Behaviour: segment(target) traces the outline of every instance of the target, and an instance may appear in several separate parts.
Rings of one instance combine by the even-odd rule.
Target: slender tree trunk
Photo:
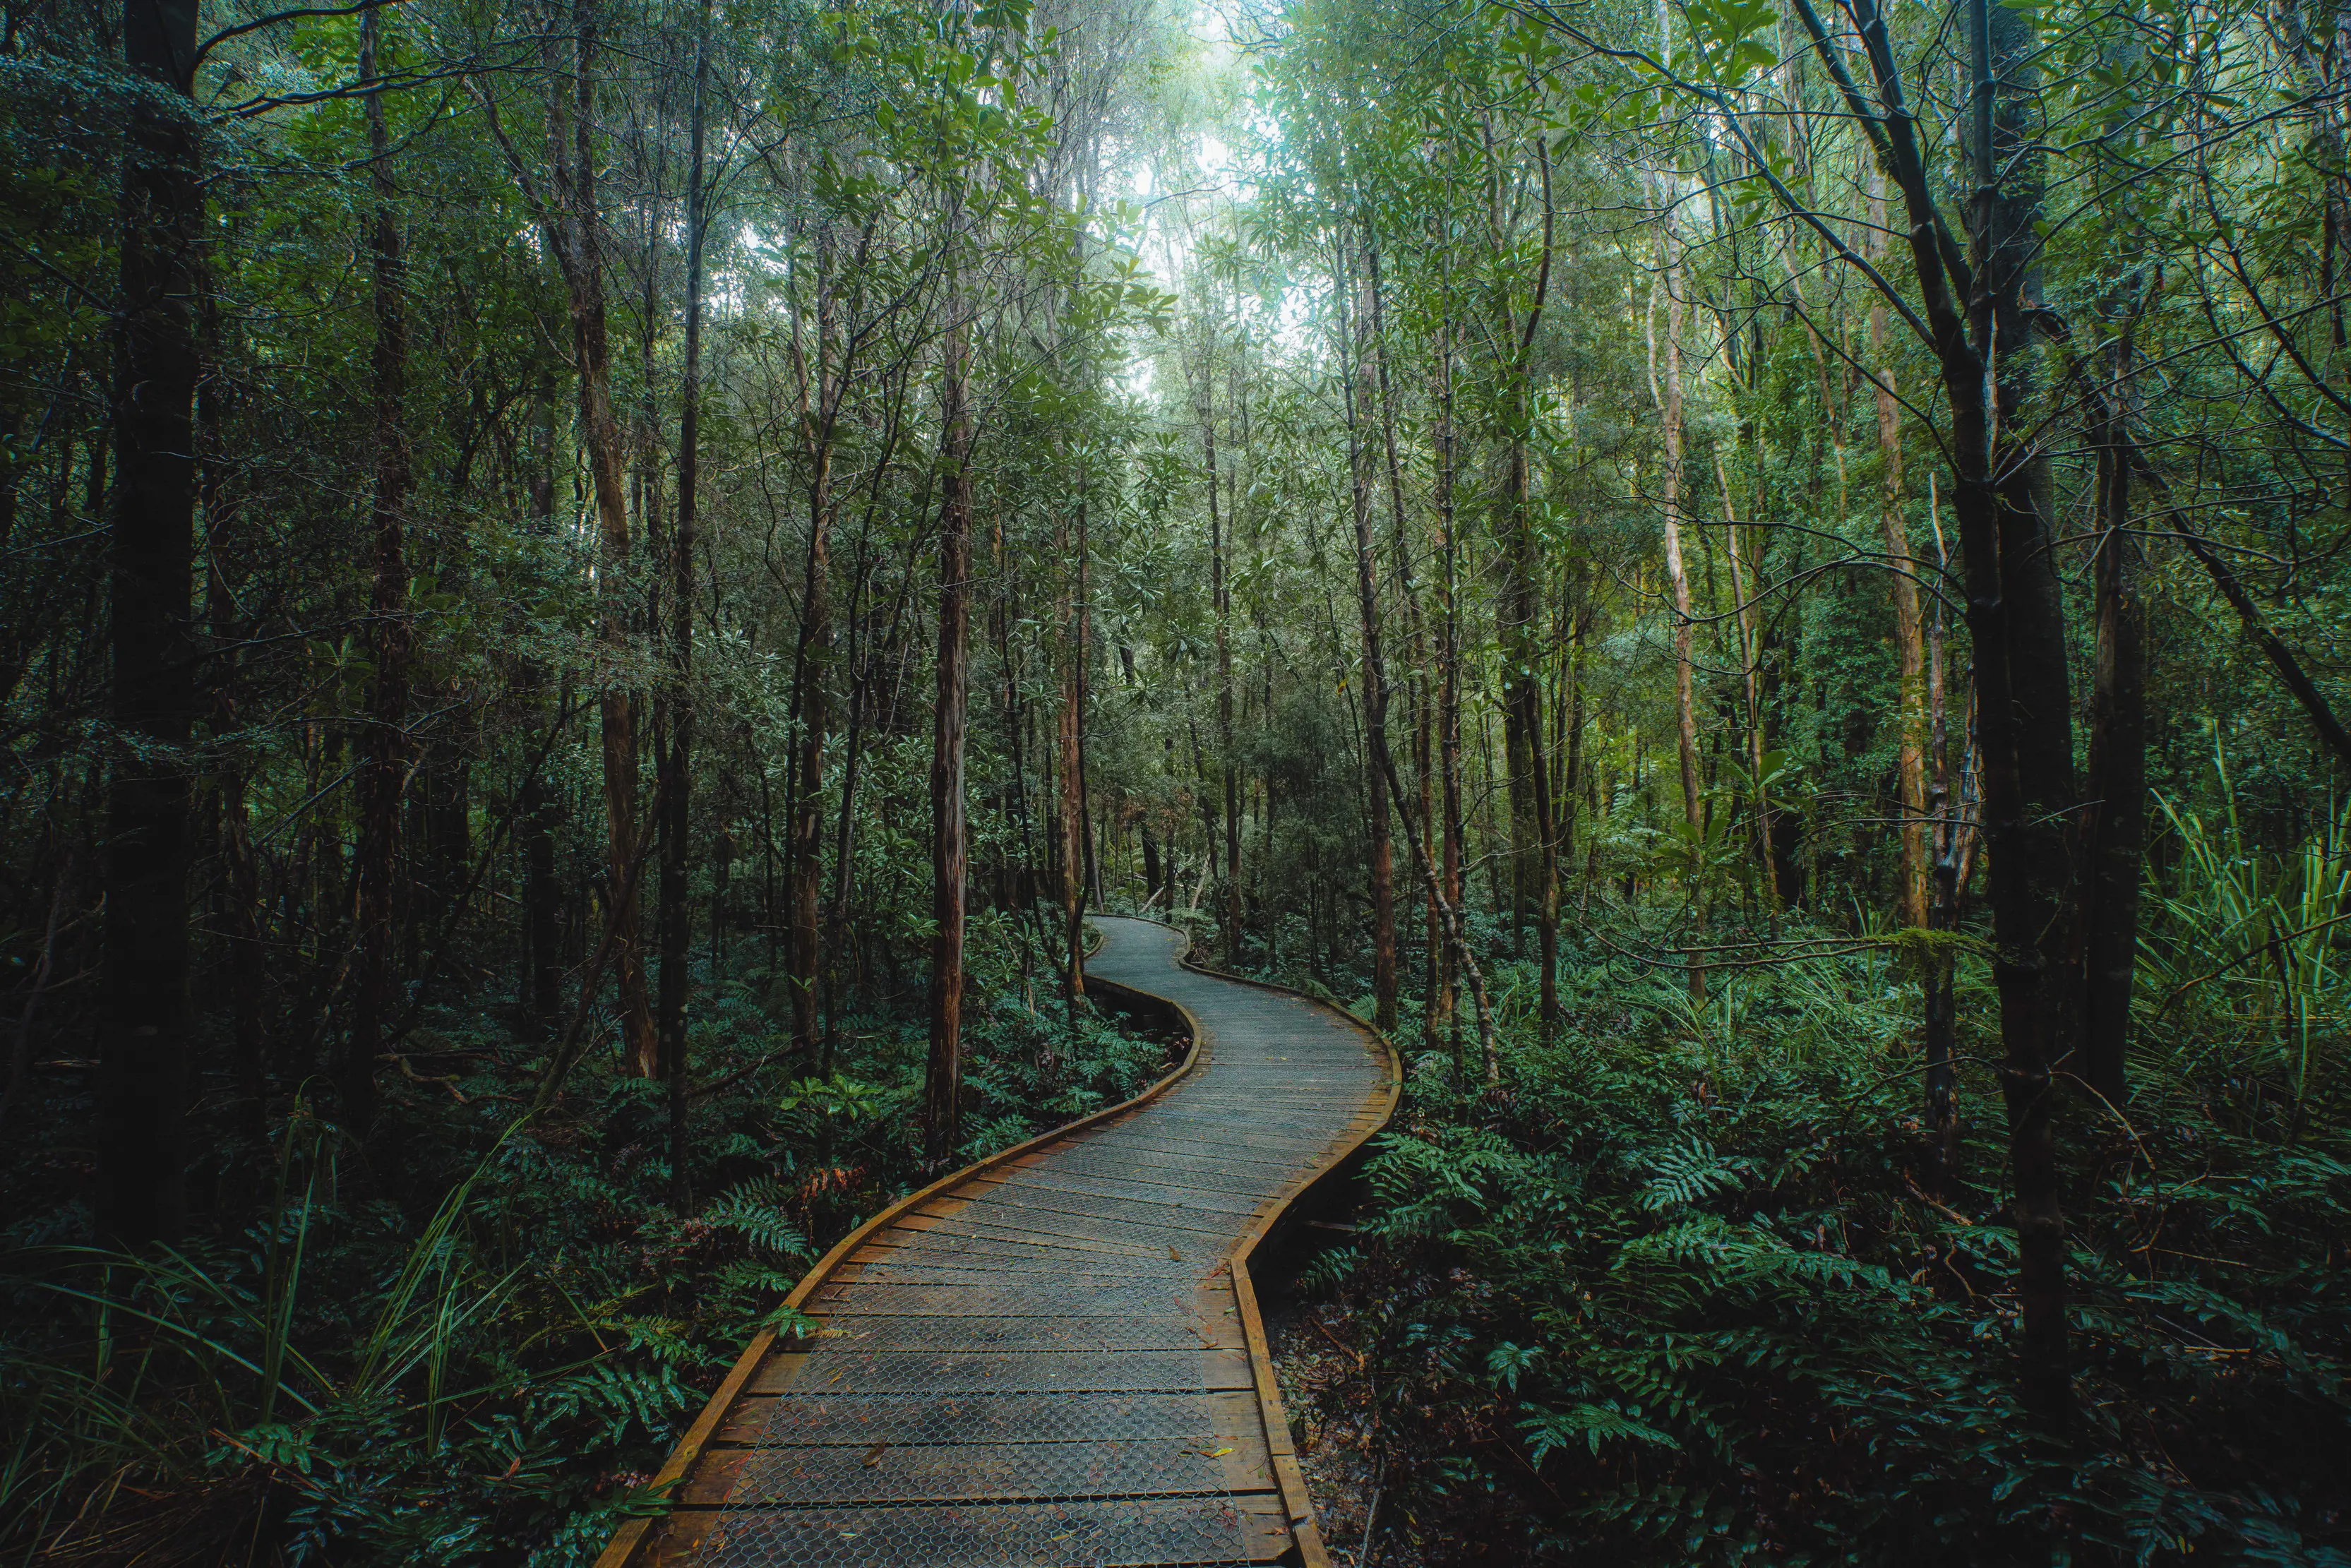
[[[1876,0],[1855,0],[1853,8],[1875,80],[1876,106],[1847,85],[1849,108],[1873,118],[1874,138],[1904,196],[1919,300],[1950,405],[1946,441],[1956,468],[1953,498],[1965,559],[1995,946],[2018,1263],[2021,1392],[2043,1428],[2061,1432],[2073,1417],[2063,1205],[2053,1130],[2054,1071],[2079,1041],[2081,992],[2075,925],[2082,914],[2064,620],[2043,463],[2027,413],[2034,362],[2043,158],[2030,110],[2038,84],[2031,21],[1992,0],[1972,0],[1965,8],[1975,76],[1968,143],[1975,195],[1969,256],[1961,260],[1939,211]],[[1843,72],[1839,47],[1806,11],[1815,52]]]
[[[231,518],[218,499],[225,461],[222,448],[223,393],[217,376],[201,379],[195,402],[197,453],[200,461],[199,498],[205,540],[206,622],[213,650],[209,727],[218,755],[216,777],[225,901],[224,917],[237,1086],[247,1103],[246,1129],[265,1134],[267,1056],[266,982],[259,862],[252,839],[247,753],[237,737],[243,696],[240,647],[250,632],[235,591],[238,570]],[[209,291],[204,302],[200,357],[217,359],[217,308]],[[70,852],[57,873],[61,896],[74,869]]]
[[[1452,363],[1454,352],[1454,329],[1449,308],[1439,325],[1432,437],[1434,470],[1433,514],[1438,529],[1437,689],[1437,735],[1442,816],[1442,873],[1437,897],[1441,906],[1462,909],[1466,830],[1463,813],[1458,520],[1456,516]],[[1452,1035],[1457,1079],[1463,1077],[1453,959],[1447,947],[1432,1010],[1441,1014]]]
[[[940,516],[937,682],[931,779],[934,838],[934,935],[930,1009],[930,1040],[925,1088],[926,1159],[933,1169],[944,1166],[960,1143],[960,1030],[963,980],[967,864],[965,806],[965,738],[968,685],[967,654],[972,515],[972,424],[967,404],[967,326],[958,317],[949,327],[944,348],[942,372],[944,498]],[[957,291],[950,287],[947,307],[954,313],[964,308]]]
[[[2130,415],[2131,335],[2126,329],[2116,347],[2113,387],[2105,399],[2097,469],[2101,529],[2094,568],[2096,639],[2085,819],[2088,855],[2085,920],[2085,1007],[2081,1078],[2117,1112],[2127,1092],[2125,1061],[2137,946],[2146,814],[2145,606],[2139,586],[2141,546],[2130,531],[2130,491],[2135,452],[2126,422]]]
[[[1978,179],[1979,361],[1993,369],[1995,399],[1983,493],[1962,485],[1959,499],[1971,578],[1980,558],[1996,572],[2001,624],[1979,630],[1975,640],[1993,868],[2013,873],[1994,896],[2006,1061],[2001,1077],[2011,1131],[2027,1399],[2047,1423],[2063,1427],[2073,1416],[2064,1257],[2066,1246],[2053,1125],[2054,1072],[2079,1040],[2080,999],[2073,922],[2079,918],[2075,777],[2064,609],[2043,462],[2032,446],[2027,407],[2033,396],[2033,314],[2038,311],[2042,172],[2030,106],[2037,81],[2032,23],[1995,0],[1973,0],[1979,74]],[[1981,688],[1985,669],[2002,663],[2001,691]]]
[[[1146,803],[1138,816],[1137,824],[1143,864],[1144,897],[1137,907],[1147,906],[1162,885],[1162,864],[1159,844],[1152,828],[1151,810]],[[1117,649],[1124,686],[1131,690],[1138,688],[1139,683],[1132,644],[1120,643]]]
[[[1066,567],[1061,610],[1062,645],[1061,691],[1057,727],[1059,789],[1058,813],[1063,922],[1063,998],[1073,1009],[1085,993],[1082,960],[1082,926],[1087,894],[1083,771],[1081,759],[1083,716],[1084,611],[1084,565],[1081,558],[1071,561],[1072,536],[1064,525],[1056,544]],[[1082,518],[1082,495],[1078,503]]]
[[[1912,554],[1904,514],[1900,412],[1887,339],[1888,307],[1882,298],[1873,301],[1867,324],[1874,364],[1876,423],[1883,471],[1882,527],[1886,553],[1898,681],[1896,778],[1900,831],[1896,915],[1902,927],[1915,930],[1927,925],[1928,887],[1926,797],[1925,646],[1917,575],[1920,565]],[[1875,256],[1881,260],[1889,253],[1883,172],[1873,161],[1864,173]]]
[[[2346,728],[2293,651],[2267,624],[2255,601],[2221,556],[2197,534],[2182,531],[2180,540],[2203,567],[2236,612],[2245,631],[2313,726],[2323,744],[2342,766],[2351,768],[2351,728]]]
[[[1680,344],[1684,323],[1680,270],[1668,219],[1660,222],[1660,246],[1667,317],[1662,415],[1666,458],[1661,480],[1664,517],[1664,553],[1674,616],[1677,740],[1684,821],[1689,832],[1694,875],[1701,875],[1705,825],[1694,692],[1692,599],[1682,549],[1685,413]],[[1692,963],[1687,979],[1693,996],[1704,993],[1704,969]]]
[[[412,477],[403,419],[406,362],[405,267],[393,199],[384,95],[377,91],[365,99],[376,207],[369,226],[374,274],[375,470],[371,514],[373,546],[369,643],[373,667],[360,784],[358,943],[360,969],[351,1029],[336,1074],[345,1117],[357,1129],[371,1126],[375,1110],[375,1064],[392,1003],[401,804],[408,762],[406,723],[409,643],[404,520]],[[380,11],[361,14],[360,75],[370,81],[382,75]]]
[[[831,471],[840,390],[835,382],[838,329],[831,241],[829,227],[819,233],[815,362],[804,371],[803,427],[810,465],[810,532],[801,618],[799,701],[799,741],[791,826],[789,979],[795,1049],[813,1056],[820,1030],[818,986],[821,970],[822,789],[833,636],[830,589],[830,553],[834,508]]]
[[[1702,794],[1694,701],[1692,601],[1682,547],[1683,517],[1682,488],[1685,438],[1684,398],[1680,348],[1684,314],[1679,287],[1679,269],[1669,233],[1660,233],[1668,327],[1665,353],[1666,371],[1662,401],[1662,422],[1666,457],[1661,478],[1664,520],[1664,554],[1675,622],[1676,706],[1677,757],[1685,822],[1694,835],[1703,833]]]
[[[1376,409],[1378,388],[1374,335],[1373,277],[1366,240],[1364,268],[1353,283],[1353,323],[1346,320],[1350,283],[1343,235],[1336,277],[1342,302],[1341,332],[1352,332],[1353,365],[1345,392],[1362,644],[1369,821],[1369,890],[1373,918],[1374,1022],[1381,1030],[1394,1030],[1396,1013],[1397,962],[1394,885],[1393,817],[1386,770],[1380,764],[1387,750],[1386,725],[1389,696],[1383,661],[1375,549],[1370,529],[1375,455],[1364,424],[1367,403]]]
[[[688,864],[694,725],[692,682],[698,513],[703,293],[707,217],[705,162],[706,80],[712,4],[702,0],[696,40],[686,198],[686,270],[677,470],[678,496],[672,545],[671,648],[673,689],[669,695],[668,749],[662,789],[660,1036],[668,1105],[672,1209],[683,1215],[690,1206],[688,1101],[689,1061],[685,1013],[689,985],[690,921]]]
[[[557,836],[562,815],[562,796],[543,765],[533,768],[522,781],[524,885],[523,898],[528,970],[522,990],[529,1038],[545,1040],[553,1028],[560,1005],[560,984],[564,963],[560,925],[561,893],[558,879]],[[553,536],[556,396],[550,381],[542,382],[537,395],[538,420],[529,485],[533,529],[543,537]],[[526,659],[517,683],[536,711],[544,707],[546,671],[535,659]]]
[[[1230,604],[1226,556],[1225,518],[1220,515],[1213,399],[1216,341],[1212,334],[1206,351],[1199,413],[1203,443],[1211,547],[1211,592],[1218,683],[1217,695],[1219,767],[1223,798],[1222,943],[1226,964],[1237,967],[1240,961],[1241,925],[1238,761],[1234,747],[1234,699],[1230,633]],[[1210,822],[1210,859],[1217,859],[1216,823]]]
[[[1754,607],[1748,601],[1750,575],[1746,570],[1746,549],[1740,523],[1731,520],[1726,524],[1726,558],[1737,602],[1734,624],[1740,648],[1750,793],[1750,814],[1757,882],[1768,910],[1776,911],[1778,902],[1765,778],[1767,761],[1761,687],[1760,641],[1753,625]],[[1737,517],[1729,485],[1718,454],[1717,472],[1726,519]]]
[[[125,743],[116,754],[108,788],[99,1100],[99,1230],[125,1246],[177,1237],[185,1214],[186,1113],[190,1090],[188,867],[192,775],[187,755],[195,709],[190,595],[193,557],[193,411],[198,367],[193,319],[203,213],[196,118],[189,99],[196,33],[195,0],[127,0],[123,18],[128,63],[132,74],[162,91],[132,98],[125,151],[114,416],[117,466],[109,563],[112,720]]]
[[[604,300],[593,126],[596,95],[597,0],[574,0],[575,51],[569,102],[555,82],[549,137],[559,191],[550,237],[568,291],[583,430],[597,516],[600,634],[614,662],[625,662],[632,651],[630,575],[633,550],[621,434],[611,402],[609,335]],[[650,1078],[659,1071],[658,1042],[645,982],[637,879],[625,873],[638,861],[638,697],[615,677],[600,699],[606,837],[606,919],[614,937],[610,965],[616,977],[621,1029],[629,1070]]]
[[[1530,446],[1535,415],[1531,356],[1548,292],[1555,223],[1547,145],[1538,138],[1536,148],[1542,189],[1542,250],[1534,298],[1521,323],[1505,293],[1497,311],[1516,351],[1510,369],[1509,412],[1501,517],[1504,583],[1499,604],[1502,701],[1513,812],[1516,901],[1535,905],[1539,945],[1539,1021],[1547,1039],[1558,1023],[1557,951],[1559,901],[1557,847],[1542,720],[1542,559],[1533,523]]]
[[[1092,650],[1089,475],[1081,473],[1076,533],[1077,590],[1075,695],[1078,717],[1075,755],[1077,817],[1084,873],[1084,895],[1079,914],[1081,922],[1087,904],[1099,908],[1104,903],[1095,824],[1092,810],[1088,723],[1092,698],[1090,681]]]
[[[1470,949],[1459,905],[1446,894],[1426,849],[1431,837],[1409,821],[1409,797],[1401,785],[1388,743],[1385,722],[1389,687],[1378,630],[1375,561],[1370,533],[1372,456],[1361,435],[1358,390],[1366,344],[1353,342],[1358,362],[1345,382],[1350,438],[1358,609],[1362,624],[1366,722],[1365,750],[1372,779],[1374,824],[1384,828],[1390,800],[1406,814],[1405,839],[1426,895],[1436,907],[1445,945],[1473,995],[1485,1082],[1490,1087],[1499,1082],[1499,1057],[1496,1024],[1481,969]],[[1340,326],[1342,347],[1349,344],[1344,236],[1335,250],[1334,281],[1342,308]],[[1445,525],[1450,555],[1449,433],[1440,446],[1440,518]],[[1388,889],[1392,923],[1391,842],[1374,844],[1374,892]],[[1439,407],[1449,414],[1449,370]],[[1358,308],[1358,333],[1370,319],[1370,311]],[[1368,395],[1377,383],[1364,383],[1362,395]],[[1388,957],[1393,975],[1393,936]]]
[[[1929,754],[1933,761],[1928,810],[1935,836],[1927,923],[1931,931],[1948,936],[1958,928],[1958,904],[1972,801],[1965,789],[1967,768],[1954,780],[1949,747],[1944,613],[1939,598],[1929,625],[1926,671]],[[1929,948],[1925,971],[1924,1039],[1926,1115],[1931,1176],[1939,1188],[1951,1189],[1959,1175],[1959,1146],[1954,1065],[1956,1047],[1956,960],[1946,941]],[[1938,567],[1949,572],[1939,544],[1938,499],[1934,476],[1929,472],[1929,524],[1938,541]],[[1972,724],[1967,726],[1970,761],[1973,756]]]
[[[1395,398],[1386,352],[1383,277],[1377,239],[1366,225],[1364,245],[1371,357],[1375,371],[1382,447],[1390,509],[1391,546],[1411,650],[1414,687],[1414,753],[1424,859],[1434,856],[1434,734],[1433,706],[1426,674],[1427,643],[1407,536],[1405,504],[1396,432]],[[1436,1013],[1426,1001],[1436,994],[1444,949],[1433,887],[1424,890],[1422,943],[1424,949],[1424,1040],[1433,1050],[1439,1039]]]
[[[1079,733],[1084,727],[1084,648],[1079,630],[1079,575],[1085,568],[1070,559],[1073,531],[1062,521],[1052,542],[1063,563],[1061,593],[1061,709],[1053,725],[1059,791],[1056,805],[1056,831],[1061,841],[1061,927],[1062,960],[1061,996],[1073,1008],[1086,992],[1086,782],[1077,761]]]

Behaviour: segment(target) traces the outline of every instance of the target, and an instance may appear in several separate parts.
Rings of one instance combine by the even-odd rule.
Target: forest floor
[[[1361,1353],[1345,1344],[1343,1311],[1331,1303],[1305,1301],[1285,1288],[1260,1300],[1284,1407],[1322,1534],[1335,1568],[1421,1568],[1425,1558],[1392,1493],[1383,1500],[1384,1469],[1375,1444],[1375,1416],[1369,1369]]]

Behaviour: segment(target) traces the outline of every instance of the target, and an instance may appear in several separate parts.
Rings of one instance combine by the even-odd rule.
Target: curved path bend
[[[693,1563],[699,1568],[1233,1563],[1325,1562],[1290,1446],[1247,1274],[1247,1253],[1290,1200],[1377,1128],[1395,1103],[1391,1057],[1374,1036],[1343,1014],[1291,994],[1183,968],[1184,936],[1156,923],[1103,916],[1088,975],[1176,1003],[1190,1015],[1197,1048],[1185,1069],[1137,1102],[1037,1140],[919,1193],[850,1238],[794,1294],[821,1328],[811,1339],[755,1343],[670,1462],[681,1505],[663,1523],[625,1528],[599,1568]]]

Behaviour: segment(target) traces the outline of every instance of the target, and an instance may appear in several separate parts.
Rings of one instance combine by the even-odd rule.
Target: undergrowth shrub
[[[918,1125],[925,1030],[907,1014],[850,1014],[840,1020],[833,1072],[792,1056],[753,978],[713,986],[695,1009],[692,1205],[670,1207],[665,1085],[623,1076],[610,1051],[583,1061],[552,1112],[524,1120],[541,1053],[487,1019],[436,1016],[434,1043],[463,1070],[397,1083],[374,1136],[359,1142],[298,1103],[263,1136],[230,1124],[204,1131],[222,1155],[210,1218],[182,1248],[129,1257],[91,1247],[59,1133],[15,1150],[10,1191],[49,1195],[13,1217],[0,1289],[0,1411],[10,1442],[0,1473],[0,1561],[57,1563],[586,1564],[629,1511],[653,1508],[652,1472],[741,1349],[824,1247],[922,1178]],[[1011,998],[967,1020],[969,1158],[1133,1094],[1164,1070],[1170,1045],[1095,1016]],[[49,1128],[83,1125],[87,1106],[59,1104]]]
[[[2351,1141],[2323,1095],[2296,1094],[2300,1114],[2248,1118],[2242,1075],[2210,1071],[2213,1018],[2187,1015],[2143,1040],[2124,1117],[2069,1097],[2064,1128],[2082,1423],[2068,1443],[2033,1439],[2014,1392],[2014,1235],[2003,1207],[2005,1138],[1980,963],[1962,966],[1964,1161],[1959,1184],[1936,1191],[1920,1147],[1915,994],[1882,952],[1829,962],[1715,975],[1698,1002],[1678,973],[1659,978],[1587,953],[1573,972],[1570,1022],[1550,1045],[1513,1017],[1497,1090],[1461,1078],[1442,1052],[1413,1060],[1404,1110],[1370,1160],[1364,1243],[1310,1271],[1371,1354],[1379,1421],[1424,1560],[1642,1563],[2133,1561],[2351,1563],[2351,1407],[2343,1377],[2351,1333],[2345,1215],[2351,1210]]]

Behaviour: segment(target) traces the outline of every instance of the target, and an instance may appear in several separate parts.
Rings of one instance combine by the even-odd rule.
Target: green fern
[[[596,1446],[616,1446],[633,1425],[654,1437],[669,1430],[669,1416],[700,1403],[698,1397],[677,1383],[669,1366],[644,1368],[601,1363],[535,1387],[530,1404],[532,1418],[539,1422],[585,1422],[585,1441]]]
[[[817,1254],[805,1236],[781,1211],[785,1197],[781,1183],[770,1176],[739,1183],[704,1210],[701,1219],[715,1228],[733,1232],[769,1252],[791,1260],[811,1261]]]
[[[1593,1456],[1598,1456],[1606,1443],[1625,1442],[1678,1451],[1681,1444],[1670,1435],[1641,1419],[1638,1408],[1628,1411],[1613,1400],[1604,1403],[1579,1403],[1565,1409],[1535,1411],[1520,1423],[1520,1430],[1526,1437],[1530,1458],[1539,1466],[1552,1451],[1579,1444],[1586,1446]]]
[[[1704,1198],[1740,1187],[1751,1168],[1751,1162],[1743,1157],[1719,1155],[1709,1142],[1694,1134],[1685,1142],[1656,1151],[1649,1156],[1651,1177],[1640,1198],[1642,1207],[1654,1211],[1695,1205]]]

